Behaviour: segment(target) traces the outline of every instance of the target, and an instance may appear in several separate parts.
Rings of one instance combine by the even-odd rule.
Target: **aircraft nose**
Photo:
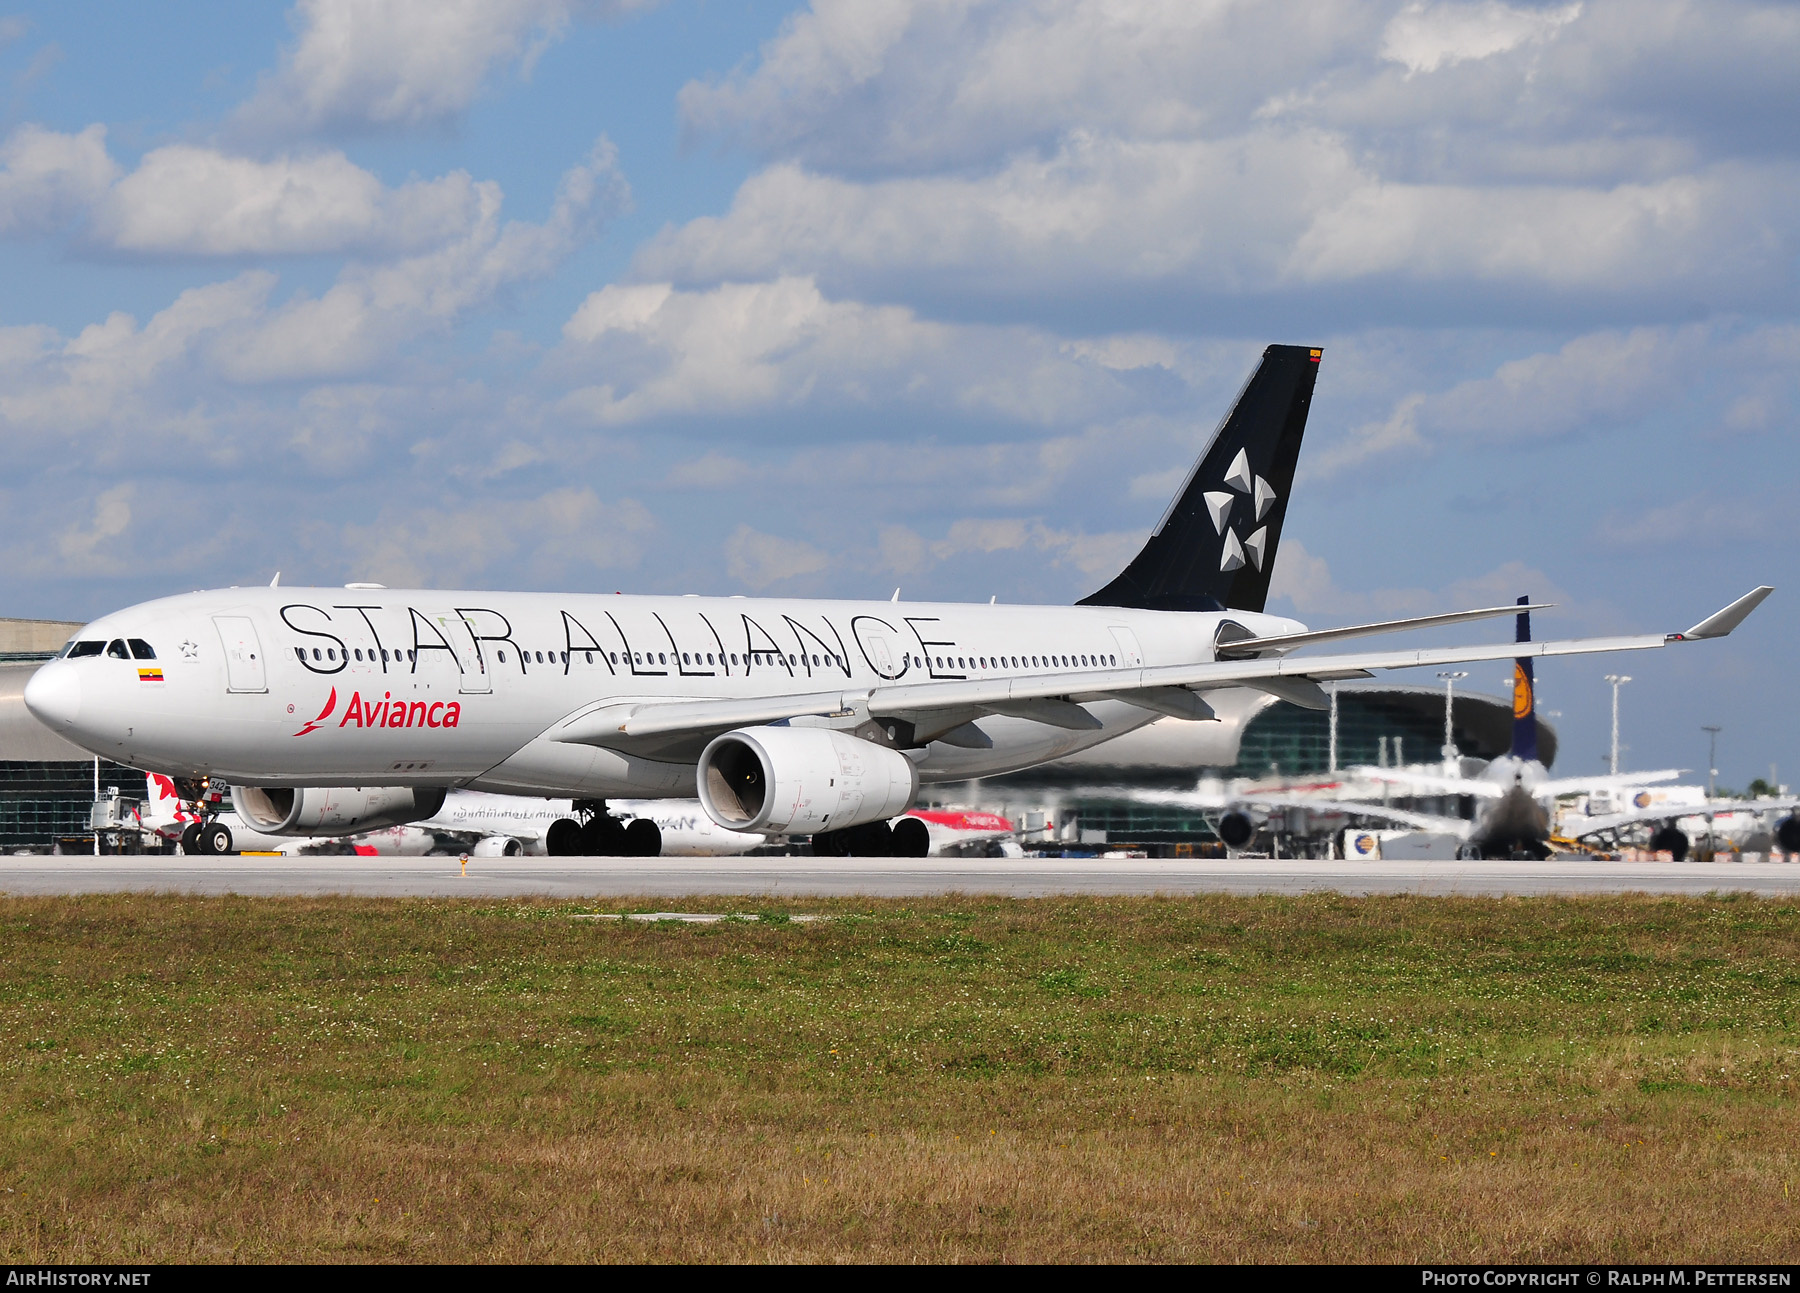
[[[55,730],[73,726],[79,719],[82,695],[80,675],[76,667],[65,661],[51,661],[39,669],[27,683],[23,696],[26,707],[43,723]]]

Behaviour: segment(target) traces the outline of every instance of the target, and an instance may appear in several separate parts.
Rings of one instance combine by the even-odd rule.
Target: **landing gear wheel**
[[[191,823],[184,828],[179,840],[179,847],[182,853],[192,856],[200,853],[200,839],[201,825],[197,823]]]
[[[1668,851],[1674,861],[1684,861],[1691,845],[1687,835],[1672,825],[1661,828],[1651,837],[1650,846],[1653,851]]]
[[[853,828],[854,839],[852,845],[853,854],[865,857],[893,857],[894,848],[892,828],[884,821],[875,821]]]
[[[582,829],[581,824],[567,817],[555,821],[546,829],[545,842],[546,853],[551,856],[577,856],[581,850]]]
[[[583,854],[589,856],[625,856],[624,828],[618,820],[608,814],[598,814],[581,827],[580,848]]]
[[[1776,839],[1782,851],[1789,853],[1800,852],[1800,817],[1791,816],[1782,820],[1778,825],[1776,831]]]
[[[848,833],[840,831],[815,832],[811,841],[813,855],[817,857],[840,857],[849,855],[846,837]]]
[[[637,818],[626,825],[622,835],[624,856],[637,857],[658,857],[661,852],[661,838],[660,829],[655,822],[645,818]]]
[[[892,856],[899,857],[922,858],[928,856],[930,851],[930,838],[929,829],[924,821],[916,817],[902,817],[892,824]]]
[[[209,855],[228,855],[232,853],[233,839],[230,830],[221,824],[214,823],[204,827],[199,833],[200,852]]]

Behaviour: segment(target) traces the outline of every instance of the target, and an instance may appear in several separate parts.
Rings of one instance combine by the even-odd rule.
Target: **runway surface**
[[[648,859],[586,858],[471,859],[465,877],[456,858],[0,857],[0,894],[39,895],[134,891],[198,894],[584,898],[730,896],[798,898],[810,895],[900,897],[956,893],[1009,896],[1336,892],[1340,894],[1515,895],[1644,892],[1676,894],[1739,892],[1773,896],[1800,895],[1800,863],[1444,862],[1189,860],[690,858]]]

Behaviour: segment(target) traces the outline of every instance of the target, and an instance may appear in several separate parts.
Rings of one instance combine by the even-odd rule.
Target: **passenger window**
[[[593,653],[592,650],[585,652],[585,662],[591,666],[594,662]]]
[[[337,657],[335,648],[327,649],[326,654],[328,661],[335,662]]]
[[[497,661],[503,665],[506,661],[505,650],[501,649],[497,651]]]
[[[135,659],[144,660],[156,660],[156,653],[144,639],[128,639],[128,644]]]
[[[736,653],[729,653],[729,659],[731,664],[735,666],[738,662],[738,658]]]
[[[323,658],[321,650],[317,648],[312,648],[312,656],[315,661],[319,661]]]
[[[128,659],[129,655],[123,640],[115,640],[109,643],[106,649],[106,655],[111,658]]]
[[[406,653],[407,661],[410,663],[416,663],[416,650],[410,648]]]
[[[681,661],[683,665],[688,665],[690,661],[688,653],[681,653]]]
[[[560,663],[567,664],[569,659],[569,654],[566,650],[560,653]]]
[[[608,657],[611,663],[616,665],[619,662],[618,653],[608,653]]]
[[[304,662],[306,658],[304,648],[295,647],[296,657],[301,661]]]

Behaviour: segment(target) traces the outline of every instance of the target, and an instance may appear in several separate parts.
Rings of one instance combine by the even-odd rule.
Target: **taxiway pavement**
[[[0,893],[19,895],[136,892],[261,896],[510,897],[593,898],[711,896],[794,898],[809,896],[912,897],[955,893],[1004,896],[1302,893],[1461,895],[1524,895],[1641,892],[1690,895],[1718,891],[1777,896],[1800,895],[1800,863],[1434,862],[1211,860],[684,858],[651,859],[583,858],[470,859],[465,875],[456,858],[100,857],[0,857]]]

